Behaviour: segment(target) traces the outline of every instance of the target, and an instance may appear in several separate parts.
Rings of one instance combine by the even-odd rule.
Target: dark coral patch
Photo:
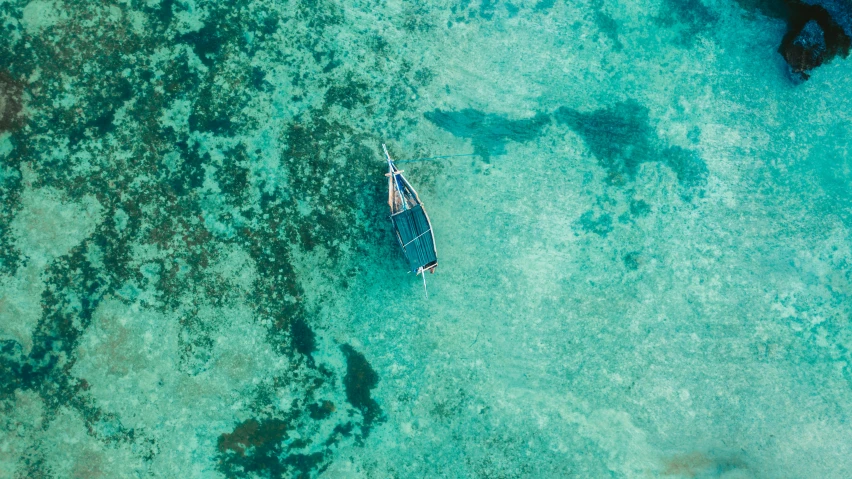
[[[188,119],[189,128],[193,131],[210,132],[219,135],[224,135],[232,132],[233,123],[230,112],[233,111],[233,105],[228,100],[232,99],[226,94],[220,94],[214,91],[215,86],[208,82],[201,90],[197,101],[194,105]]]
[[[253,449],[257,452],[271,449],[286,437],[289,423],[279,419],[269,419],[261,422],[255,419],[250,419],[238,425],[231,433],[222,434],[218,441],[218,448],[220,452],[233,452],[244,458],[247,450]]]
[[[491,20],[494,16],[495,4],[494,0],[481,0],[479,11],[480,17],[487,20]]]
[[[646,216],[650,213],[651,209],[651,205],[643,200],[631,200],[629,208],[630,214],[635,217],[642,217]]]
[[[696,188],[704,185],[708,172],[706,164],[701,158],[692,151],[676,146],[672,146],[663,149],[658,153],[660,162],[668,166],[675,174],[680,184],[686,188]]]
[[[251,418],[237,425],[232,432],[222,434],[219,438],[217,444],[219,455],[218,469],[228,477],[280,477],[309,478],[314,471],[321,472],[328,464],[331,451],[329,447],[335,444],[339,426],[335,430],[319,451],[310,452],[304,449],[313,444],[311,440],[296,432],[299,428],[299,412],[295,411],[284,418]],[[333,411],[333,405],[326,400],[320,409]]]
[[[539,0],[534,7],[534,11],[539,12],[544,12],[549,10],[555,6],[556,0]]]
[[[376,153],[361,144],[345,141],[346,136],[358,134],[351,129],[317,115],[306,122],[295,122],[288,127],[284,135],[287,150],[283,152],[283,164],[292,179],[292,189],[301,193],[299,198],[287,198],[283,207],[293,216],[304,216],[299,225],[288,222],[286,229],[289,239],[310,251],[318,245],[325,247],[334,260],[341,254],[339,244],[356,239],[363,240],[369,238],[364,232],[374,228],[386,228],[385,218],[375,211],[371,211],[361,221],[370,223],[359,225],[347,219],[365,213],[356,210],[357,204],[380,204],[386,195],[374,178],[383,174],[381,163],[376,161]],[[346,167],[342,167],[334,158],[346,158]],[[337,178],[334,182],[327,182],[328,177]],[[362,138],[377,144],[377,140]]]
[[[22,186],[22,180],[20,172],[13,165],[8,163],[0,167],[0,274],[13,275],[16,270],[21,263],[22,259],[21,253],[14,244],[14,239],[10,233],[9,225],[14,217],[16,207],[19,203]]]
[[[310,477],[310,473],[315,469],[321,474],[328,465],[319,467],[324,461],[326,457],[325,453],[321,452],[306,454],[297,453],[289,455],[284,459],[283,463],[292,469],[293,477],[301,479]]]
[[[213,23],[208,23],[198,31],[190,32],[181,36],[178,40],[188,43],[192,48],[203,64],[209,67],[212,66],[216,58],[221,52],[225,43],[225,39],[217,25]]]
[[[326,105],[339,105],[346,109],[351,109],[358,105],[368,103],[368,97],[367,92],[369,85],[362,81],[355,79],[353,75],[349,74],[343,82],[332,86],[326,91],[325,98]]]
[[[23,124],[22,111],[22,99],[23,87],[22,83],[16,81],[6,72],[0,71],[0,133],[18,128]]]
[[[363,418],[362,433],[363,437],[368,437],[371,425],[382,420],[382,411],[379,405],[371,396],[371,391],[378,385],[379,377],[363,355],[348,344],[344,344],[340,347],[346,358],[347,370],[344,380],[344,384],[347,400],[353,407],[361,411]]]
[[[215,179],[222,193],[228,196],[230,201],[239,206],[243,205],[248,195],[249,179],[249,168],[250,158],[244,146],[238,145],[229,151],[226,151],[220,167],[216,169]],[[245,211],[251,211],[247,204]]]
[[[303,319],[297,318],[290,323],[290,330],[294,347],[301,354],[307,357],[312,361],[311,355],[316,349],[316,345],[315,334]]]
[[[196,146],[190,146],[185,142],[181,141],[176,144],[180,157],[176,160],[176,164],[174,169],[169,176],[167,180],[175,195],[179,197],[187,195],[192,191],[200,187],[203,183],[205,174],[204,165],[210,163],[210,157],[208,153],[200,153]]]
[[[308,409],[310,417],[315,420],[321,420],[326,418],[332,414],[336,409],[333,403],[326,400],[319,403],[312,404],[308,406]]]
[[[245,477],[253,473],[263,473],[270,477],[282,477],[290,471],[290,467],[280,458],[285,449],[283,441],[289,437],[287,433],[291,426],[290,421],[272,418],[260,420],[252,418],[237,425],[231,433],[222,434],[218,440],[218,449],[220,453],[220,460],[219,469],[229,477]]]

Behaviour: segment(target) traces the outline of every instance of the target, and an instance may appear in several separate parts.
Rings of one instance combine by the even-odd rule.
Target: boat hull
[[[434,268],[437,264],[437,255],[431,225],[428,217],[422,206],[418,204],[413,207],[397,213],[391,216],[398,241],[407,260],[411,271],[418,274],[424,270]]]

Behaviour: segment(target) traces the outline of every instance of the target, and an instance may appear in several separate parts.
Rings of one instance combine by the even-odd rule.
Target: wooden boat
[[[389,187],[389,194],[388,201],[391,212],[391,219],[395,234],[409,265],[410,271],[423,276],[425,290],[425,272],[434,273],[437,266],[437,254],[432,226],[428,216],[415,190],[402,174],[403,170],[398,169],[391,158],[384,143],[383,148],[388,164],[389,170],[387,174]]]

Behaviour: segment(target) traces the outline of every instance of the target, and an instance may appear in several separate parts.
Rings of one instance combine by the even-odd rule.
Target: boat
[[[403,175],[403,171],[397,168],[387,149],[386,145],[382,144],[389,170],[387,174],[389,187],[388,203],[391,211],[390,217],[396,237],[409,266],[410,271],[423,277],[424,289],[426,289],[425,272],[434,273],[438,263],[433,229],[425,209],[415,190]]]

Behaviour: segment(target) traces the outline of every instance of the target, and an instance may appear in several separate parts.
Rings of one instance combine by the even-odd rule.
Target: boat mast
[[[389,166],[389,173],[393,174],[393,162],[390,156],[385,144],[382,144],[383,149]]]

